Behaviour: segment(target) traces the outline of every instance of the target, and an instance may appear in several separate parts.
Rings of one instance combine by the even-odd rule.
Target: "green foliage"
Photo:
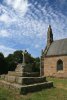
[[[61,78],[52,78],[48,77],[48,79],[47,77],[48,81],[53,81],[55,87],[60,87],[64,89],[67,89],[67,79]]]
[[[18,50],[16,51],[12,54],[10,54],[6,57],[4,59],[4,56],[1,52],[0,55],[0,74],[4,73],[8,71],[14,71],[18,63],[22,63],[23,59],[22,51],[23,52],[22,50]],[[25,55],[24,53],[25,58],[25,62],[27,65],[28,66],[32,67],[32,71],[35,72],[39,72],[40,62],[40,58],[39,57],[37,58],[32,57],[31,54],[29,54],[25,49]]]
[[[22,63],[23,56],[22,55],[22,51],[21,50],[19,51],[15,51],[13,54],[13,59],[15,63]]]
[[[40,72],[40,58],[38,57],[34,59],[33,68],[32,67],[33,71],[34,72]]]
[[[7,73],[8,70],[7,63],[5,60],[4,56],[1,52],[0,54],[0,74]]]
[[[15,65],[13,54],[9,54],[8,57],[5,58],[6,61],[8,65],[8,70],[11,71],[15,70],[16,66],[16,63]]]

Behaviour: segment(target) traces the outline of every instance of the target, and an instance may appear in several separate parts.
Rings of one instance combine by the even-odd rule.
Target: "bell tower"
[[[47,35],[47,45],[48,49],[49,47],[53,41],[53,35],[51,25],[49,25]]]

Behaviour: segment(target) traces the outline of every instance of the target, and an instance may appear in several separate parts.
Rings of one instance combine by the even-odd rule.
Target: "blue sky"
[[[44,49],[46,45],[47,31],[49,24],[52,26],[54,36],[54,40],[58,39],[67,38],[67,0],[0,0],[0,52],[3,52],[6,57],[9,53],[13,53],[16,50],[25,50],[25,49],[35,57],[40,56],[41,52],[41,49]]]

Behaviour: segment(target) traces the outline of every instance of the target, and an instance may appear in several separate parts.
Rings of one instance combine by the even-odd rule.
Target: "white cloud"
[[[51,7],[48,3],[47,0],[46,1],[44,8],[43,6],[42,8],[40,4],[37,5],[39,5],[36,9],[35,5],[37,4],[37,1],[34,6],[33,4],[30,4],[30,8],[29,9],[28,8],[29,3],[28,5],[28,0],[4,0],[4,2],[8,5],[10,5],[13,9],[9,9],[9,7],[2,6],[3,12],[4,12],[0,17],[0,21],[3,21],[4,22],[4,26],[1,27],[5,27],[6,33],[4,32],[1,33],[1,37],[2,36],[5,36],[9,38],[8,36],[11,34],[12,35],[12,39],[16,42],[14,43],[21,44],[28,45],[28,47],[25,48],[29,48],[30,45],[31,46],[30,48],[34,47],[38,49],[39,49],[45,46],[46,45],[45,40],[46,42],[47,29],[49,24],[53,25],[52,26],[53,31],[54,35],[54,39],[56,39],[63,38],[67,36],[67,17],[62,14],[61,12],[57,11],[56,11],[53,9]],[[22,16],[26,14],[21,13],[23,12],[26,13],[27,10],[28,9],[28,12],[26,15],[27,16]],[[8,31],[9,29],[9,33],[7,36]],[[34,12],[31,10],[32,8],[34,11]],[[4,34],[2,35],[2,33],[5,33],[5,35]],[[17,12],[15,12],[16,9]],[[47,6],[48,4],[48,8]],[[14,8],[15,10],[13,10]],[[20,14],[19,12],[20,10]]]
[[[17,11],[19,11],[23,13],[24,14],[25,14],[28,8],[28,0],[4,0],[4,4],[5,2],[6,4],[11,6],[12,7]]]
[[[5,22],[3,23],[9,24],[16,21],[16,16],[14,12],[12,10],[8,9],[9,8],[0,4],[0,9],[1,13],[0,18],[0,22]]]
[[[0,17],[0,21],[7,23],[8,23],[12,20],[11,19],[8,15],[4,13],[4,15],[3,13]]]
[[[0,37],[8,37],[9,39],[10,33],[5,30],[0,30]]]
[[[39,48],[40,47],[37,43],[35,46],[35,48]]]
[[[3,53],[5,57],[9,54],[13,53],[15,50],[15,49],[10,48],[3,45],[0,45],[0,52],[2,52]]]
[[[24,13],[26,13],[26,12],[28,8],[28,1],[26,0],[15,0],[14,4],[14,8]]]
[[[11,2],[14,0],[5,0],[3,1],[9,5],[13,3]]]
[[[46,10],[46,3],[45,5],[42,9],[40,5],[39,4],[38,8],[35,8],[35,6],[31,4],[31,6],[30,4],[31,8],[30,10],[29,8],[28,14],[25,18],[25,15],[24,17],[20,16],[22,15],[22,12],[21,15],[18,13],[14,16],[13,17],[13,13],[15,13],[14,11],[12,14],[10,10],[7,10],[7,13],[6,13],[1,16],[2,18],[0,19],[5,21],[3,22],[6,22],[8,26],[9,28],[11,24],[18,28],[16,29],[18,30],[14,29],[14,31],[12,28],[11,32],[14,38],[14,35],[16,37],[15,38],[20,38],[19,40],[21,39],[22,41],[23,36],[26,36],[32,38],[40,38],[40,40],[46,36],[48,25],[51,24],[56,35],[57,34],[61,34],[63,37],[63,32],[64,30],[62,29],[65,29],[65,25],[67,24],[67,19],[64,15],[63,17],[63,14],[59,12],[59,13],[54,11],[48,4],[48,8]],[[27,2],[27,0],[23,1],[25,0],[7,0],[7,4],[11,4],[11,5],[15,4],[15,8],[17,8],[17,7],[21,8],[23,6],[21,2]],[[8,24],[7,22],[8,22],[10,21],[12,23]],[[34,13],[33,13],[31,9],[33,9],[34,11]],[[67,30],[65,30],[65,34],[67,31]],[[13,24],[12,21],[12,20],[14,20]],[[19,6],[21,3],[21,6],[19,7]],[[13,34],[17,34],[15,35]]]

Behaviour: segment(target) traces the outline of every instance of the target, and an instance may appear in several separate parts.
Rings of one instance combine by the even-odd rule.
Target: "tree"
[[[33,67],[32,68],[33,72],[40,72],[40,58],[38,57],[34,59]]]
[[[22,56],[22,51],[20,50],[15,51],[13,54],[9,54],[6,58],[6,60],[8,64],[8,70],[10,71],[14,71],[17,66],[18,63],[22,63],[23,55]]]
[[[13,55],[14,59],[14,62],[17,63],[22,63],[22,61],[23,57],[22,52],[20,49],[19,51],[15,51]]]
[[[13,54],[9,54],[8,57],[5,58],[8,65],[8,71],[14,71],[16,67],[16,64],[14,60],[14,55]]]
[[[32,54],[29,54],[25,49],[25,55],[24,53],[25,57],[25,63],[27,64],[31,63],[30,64],[34,63],[34,58],[30,55]]]
[[[0,54],[0,74],[7,73],[8,70],[7,63],[5,60],[4,56],[1,52]]]
[[[12,54],[9,54],[8,57],[5,58],[7,63],[8,63],[8,70],[10,71],[14,71],[18,63],[22,63],[23,59],[22,51],[23,52],[22,50],[18,50],[16,51]],[[37,58],[32,57],[30,53],[26,52],[28,51],[26,49],[24,54],[25,60],[25,62],[27,66],[32,67],[32,71],[35,72],[39,72],[40,62],[40,58],[39,57]]]

